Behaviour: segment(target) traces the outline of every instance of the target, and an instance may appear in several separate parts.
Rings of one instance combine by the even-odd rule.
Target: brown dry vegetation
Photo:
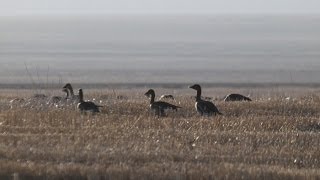
[[[0,96],[0,179],[111,179],[302,179],[320,179],[320,98],[316,89],[298,90],[294,91],[267,89],[251,91],[254,101],[242,103],[238,102],[226,103],[218,100],[214,102],[225,115],[207,118],[198,116],[194,109],[194,100],[189,97],[196,92],[184,90],[172,103],[184,107],[177,112],[169,112],[167,117],[159,118],[152,116],[148,111],[148,100],[142,95],[146,89],[133,91],[125,90],[119,91],[121,95],[128,96],[128,99],[118,100],[110,90],[101,90],[91,91],[87,94],[86,99],[96,98],[103,106],[102,113],[95,115],[88,114],[84,115],[75,110],[74,106],[62,108],[50,108],[42,110],[19,108],[10,109],[8,103],[11,98],[17,96],[22,97],[31,94],[25,91],[16,95],[3,90]],[[234,91],[234,89],[211,89],[204,92],[209,95],[217,93],[221,97],[225,91]],[[285,95],[292,95],[291,100],[284,100]]]

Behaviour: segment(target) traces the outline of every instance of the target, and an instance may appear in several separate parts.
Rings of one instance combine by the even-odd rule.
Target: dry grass
[[[148,100],[142,95],[145,90],[135,90],[131,93],[127,90],[122,90],[120,94],[128,96],[128,100],[117,100],[110,91],[91,91],[87,97],[101,100],[101,104],[106,105],[102,109],[102,113],[95,115],[82,115],[71,106],[64,108],[50,108],[42,110],[19,108],[9,109],[8,101],[13,95],[6,91],[0,94],[0,179],[7,179],[64,179],[238,179],[318,179],[320,175],[320,99],[315,90],[299,90],[292,92],[293,98],[289,100],[284,100],[284,92],[265,89],[270,94],[271,100],[266,94],[253,97],[256,101],[248,103],[227,103],[220,101],[216,101],[216,105],[225,115],[207,118],[198,116],[194,109],[194,101],[189,96],[193,91],[177,97],[176,104],[184,107],[177,112],[169,112],[167,117],[161,118],[153,117],[148,111]],[[224,91],[220,89],[205,90],[206,95]],[[25,96],[28,92],[22,91],[19,96]],[[253,91],[253,95],[259,94]]]

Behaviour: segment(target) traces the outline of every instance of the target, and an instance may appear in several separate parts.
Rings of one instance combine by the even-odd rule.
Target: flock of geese
[[[195,108],[198,113],[202,116],[222,115],[222,114],[214,104],[213,102],[205,100],[203,100],[201,95],[202,93],[201,87],[199,84],[195,84],[189,87],[189,88],[193,89],[197,91],[196,97]],[[176,110],[180,108],[182,108],[181,107],[162,101],[155,101],[155,93],[153,89],[149,89],[145,94],[146,96],[150,98],[150,109],[156,114],[154,115],[162,116],[166,115],[164,114],[165,110],[169,109]],[[248,97],[244,96],[240,94],[228,94],[224,99],[224,101],[253,101]],[[159,98],[161,99],[166,98],[174,99],[172,95],[163,95]]]
[[[98,105],[91,101],[85,101],[84,99],[83,90],[81,89],[78,90],[78,94],[75,94],[71,84],[67,83],[61,90],[66,93],[65,97],[56,96],[52,96],[47,102],[47,104],[53,104],[61,102],[69,102],[73,104],[77,104],[77,109],[81,112],[89,112],[96,113],[101,112],[99,108],[104,106]],[[202,94],[201,87],[199,84],[195,84],[189,87],[190,88],[196,90],[195,103],[195,107],[197,112],[202,116],[223,115],[214,104],[213,102],[203,99]],[[149,89],[144,95],[150,99],[150,108],[153,113],[158,116],[165,116],[165,111],[169,109],[178,111],[177,110],[182,107],[174,105],[164,101],[155,101],[155,92],[153,89]],[[39,101],[39,99],[47,99],[46,95],[40,94],[35,94],[33,97],[27,100],[20,98],[16,98],[10,101],[11,107],[15,104],[21,104],[23,103],[28,104],[28,103],[32,104],[32,102]],[[252,101],[249,97],[244,96],[240,94],[228,94],[224,99],[224,101]],[[160,97],[160,99],[174,99],[173,95],[165,94]]]

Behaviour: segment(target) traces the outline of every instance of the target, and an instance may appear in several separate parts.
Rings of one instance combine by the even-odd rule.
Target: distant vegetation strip
[[[72,83],[78,87],[82,87],[88,89],[92,88],[96,89],[103,88],[124,88],[122,89],[131,88],[142,88],[146,87],[163,88],[172,88],[179,89],[188,87],[191,83],[151,83],[145,82],[147,83]],[[205,87],[216,87],[214,88],[221,87],[239,88],[244,87],[256,88],[285,87],[299,87],[320,88],[320,83],[305,83],[300,83],[200,83]],[[55,83],[57,84],[35,83],[37,84],[27,83],[0,83],[0,88],[3,89],[51,89],[60,88],[62,84]]]

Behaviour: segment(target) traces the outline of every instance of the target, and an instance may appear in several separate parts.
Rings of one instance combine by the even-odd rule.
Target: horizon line
[[[52,17],[71,16],[79,17],[88,16],[86,17],[95,16],[136,16],[136,17],[148,15],[155,16],[208,16],[259,16],[319,16],[320,14],[320,13],[291,13],[287,12],[279,13],[256,13],[252,12],[248,13],[238,12],[233,12],[231,13],[23,13],[5,14],[7,13],[1,14],[0,12],[0,17],[16,17],[25,16],[29,17],[40,16]]]

